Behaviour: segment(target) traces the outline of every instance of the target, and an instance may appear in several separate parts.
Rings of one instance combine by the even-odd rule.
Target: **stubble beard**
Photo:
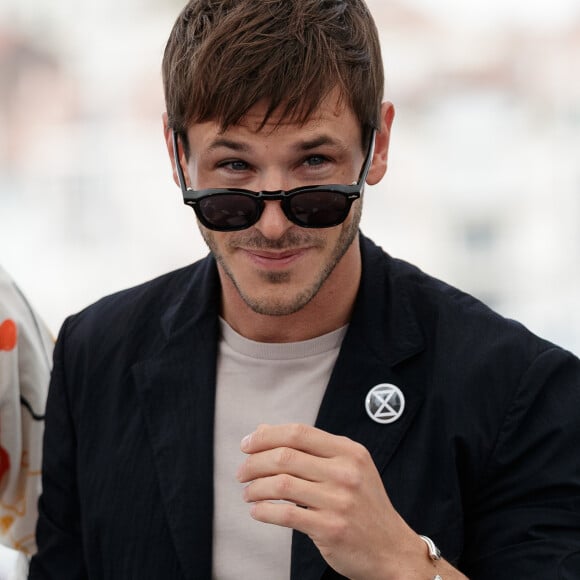
[[[323,266],[313,283],[293,296],[285,299],[279,298],[255,298],[251,296],[241,287],[223,255],[219,250],[217,243],[212,232],[204,228],[200,228],[202,235],[212,254],[232,283],[245,304],[254,312],[258,314],[272,316],[284,316],[294,314],[306,306],[317,294],[347,251],[357,236],[360,222],[362,205],[361,201],[352,207],[352,219],[344,225],[333,251],[328,260]],[[318,249],[323,249],[327,243],[323,236],[317,235],[315,230],[305,230],[300,228],[298,234],[293,229],[278,240],[270,240],[266,238],[257,230],[248,230],[232,236],[227,242],[227,247],[231,249],[242,247],[246,249],[265,250],[281,250],[299,247],[312,247]],[[274,272],[262,271],[258,273],[266,285],[281,285],[287,283],[291,280],[290,272]]]

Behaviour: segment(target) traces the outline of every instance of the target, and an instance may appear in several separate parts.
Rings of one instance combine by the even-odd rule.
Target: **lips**
[[[303,251],[304,250],[298,250],[288,251],[277,253],[273,252],[250,250],[246,250],[250,253],[260,258],[275,260],[282,260],[294,256]]]
[[[243,250],[252,261],[262,267],[270,268],[277,267],[284,268],[289,266],[305,254],[307,250],[305,249],[286,250],[282,252],[275,252],[263,250],[249,249]]]

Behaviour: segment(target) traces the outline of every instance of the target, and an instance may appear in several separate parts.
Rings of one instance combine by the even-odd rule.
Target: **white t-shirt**
[[[243,484],[238,483],[235,473],[246,457],[240,450],[241,438],[254,431],[259,423],[275,424],[292,423],[314,424],[347,327],[313,339],[295,343],[262,343],[249,340],[238,334],[222,319],[217,372],[214,456],[214,518],[213,541],[213,578],[217,580],[248,578],[255,580],[287,580],[290,576],[290,562],[292,530],[255,521],[249,514],[249,506],[242,498]]]

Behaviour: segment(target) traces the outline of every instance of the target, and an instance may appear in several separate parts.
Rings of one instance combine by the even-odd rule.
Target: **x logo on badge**
[[[405,399],[403,393],[397,386],[386,383],[374,386],[368,393],[365,402],[366,411],[371,419],[378,423],[387,424],[394,422],[400,418],[404,410],[405,404]]]

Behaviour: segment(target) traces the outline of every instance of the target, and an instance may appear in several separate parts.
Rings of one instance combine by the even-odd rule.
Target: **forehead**
[[[238,136],[254,140],[261,140],[268,141],[272,138],[283,141],[308,138],[321,133],[330,134],[336,138],[346,140],[356,139],[360,142],[361,131],[360,124],[351,108],[338,90],[332,90],[306,120],[300,120],[285,116],[283,106],[268,115],[268,102],[262,101],[253,106],[240,120],[237,124],[229,127],[223,127],[216,121],[195,123],[189,127],[190,144],[195,148],[196,142],[203,146],[204,137],[208,139],[220,136]]]
[[[269,113],[269,104],[266,100],[258,102],[240,119],[239,125],[258,131],[262,128],[274,128],[287,126],[294,127],[305,125],[323,124],[327,122],[333,122],[354,115],[342,94],[338,89],[334,89],[323,99],[307,118],[300,119],[299,106],[295,115],[285,115],[285,107],[281,106]]]

